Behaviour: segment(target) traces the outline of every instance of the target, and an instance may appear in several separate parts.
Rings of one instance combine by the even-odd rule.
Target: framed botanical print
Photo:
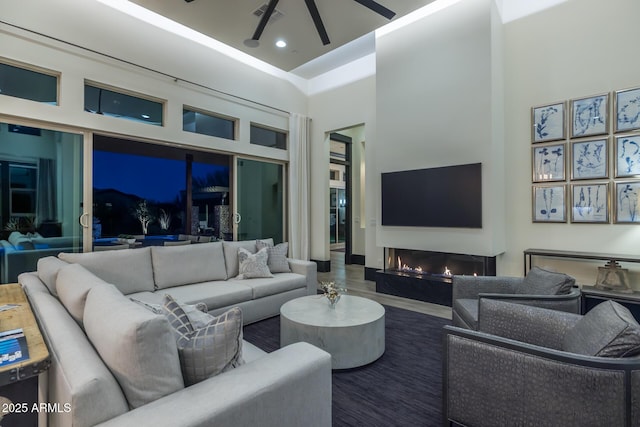
[[[639,204],[640,188],[640,181],[623,181],[615,183],[615,190],[614,194],[615,198],[615,210],[614,223],[635,223],[640,224],[640,208]]]
[[[571,100],[571,138],[608,134],[608,107],[609,93],[599,95]]]
[[[622,132],[636,130],[640,129],[640,88],[635,88],[631,89],[621,90],[615,92],[614,102],[615,108],[614,106],[615,117],[614,121],[615,125],[615,132]]]
[[[609,223],[609,182],[604,183],[571,184],[571,222],[578,223]]]
[[[608,178],[608,138],[585,140],[571,141],[571,180],[592,179],[597,179]]]
[[[532,182],[541,182],[564,181],[566,176],[565,171],[566,158],[565,151],[565,143],[540,146],[533,146],[532,151]]]
[[[552,141],[565,139],[566,135],[565,102],[561,102],[532,108],[532,142],[535,143]]]
[[[625,177],[633,177],[640,176],[640,134],[632,135],[623,135],[615,137],[614,154],[615,178]]]
[[[565,201],[566,185],[533,185],[533,211],[532,222],[555,222],[562,223],[567,222],[566,213],[566,205]]]

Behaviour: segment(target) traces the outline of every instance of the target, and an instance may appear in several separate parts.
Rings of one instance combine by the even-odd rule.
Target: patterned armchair
[[[477,329],[478,319],[478,307],[480,299],[498,299],[511,302],[574,313],[580,313],[580,300],[581,292],[579,288],[575,287],[575,279],[565,274],[547,271],[538,267],[533,267],[524,278],[520,277],[494,276],[454,276],[452,280],[452,309],[453,325],[469,329]]]
[[[453,423],[475,427],[522,426],[527,425],[580,426],[640,426],[640,327],[626,308],[612,301],[602,303],[583,316],[575,314],[483,298],[480,302],[480,321],[478,331],[445,325],[443,364],[443,425]]]

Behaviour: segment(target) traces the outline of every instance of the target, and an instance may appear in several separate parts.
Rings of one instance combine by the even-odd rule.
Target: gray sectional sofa
[[[149,310],[139,303],[161,304],[165,293],[184,304],[206,303],[209,313],[217,315],[233,307],[241,307],[245,324],[279,314],[281,304],[295,297],[316,293],[317,279],[315,262],[288,259],[291,272],[274,273],[273,277],[238,279],[238,247],[256,253],[256,241],[220,242],[168,247],[155,247],[87,253],[65,253],[40,259],[37,271],[20,274],[19,279],[32,305],[51,355],[52,363],[41,383],[41,394],[46,401],[68,406],[71,411],[46,414],[49,426],[130,426],[135,425],[174,426],[239,426],[248,425],[275,426],[331,426],[331,359],[329,354],[307,343],[295,343],[268,354],[244,340],[242,347],[243,364],[186,388],[181,375],[174,334],[166,318]],[[130,387],[137,388],[138,397],[132,401]]]

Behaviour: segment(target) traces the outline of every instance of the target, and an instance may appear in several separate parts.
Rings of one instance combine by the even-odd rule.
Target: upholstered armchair
[[[474,427],[523,426],[527,425],[552,426],[640,426],[640,327],[626,308],[612,301],[603,302],[583,316],[575,314],[489,299],[480,299],[479,331],[449,326],[444,327],[443,376],[443,425],[452,423]]]
[[[511,302],[574,313],[580,313],[580,288],[574,287],[576,279],[563,273],[551,272],[534,266],[528,273],[526,277],[492,276],[453,276],[452,281],[452,311],[453,325],[470,329],[477,329],[479,301],[484,298],[491,299],[498,299]]]

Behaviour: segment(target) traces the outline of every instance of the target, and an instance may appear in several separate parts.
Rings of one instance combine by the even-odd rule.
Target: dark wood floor
[[[344,265],[344,252],[331,251],[331,272],[325,273],[318,273],[318,281],[333,281],[342,287],[347,288],[349,294],[369,298],[383,304],[397,307],[444,318],[451,319],[451,308],[449,307],[383,294],[380,294],[375,291],[375,282],[364,280],[364,267],[360,265]]]

